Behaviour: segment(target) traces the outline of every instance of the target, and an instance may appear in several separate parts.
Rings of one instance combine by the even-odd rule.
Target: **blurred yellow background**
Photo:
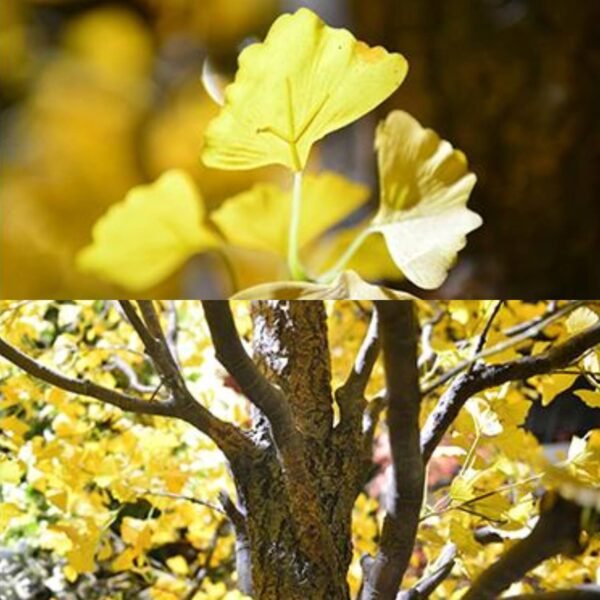
[[[599,97],[593,73],[599,62],[598,43],[591,32],[600,4],[595,0],[568,3],[561,0],[335,0],[304,2],[277,0],[138,0],[107,2],[88,0],[2,0],[0,7],[0,142],[1,256],[0,294],[5,298],[125,296],[124,292],[77,272],[72,264],[76,251],[89,242],[91,226],[107,207],[123,198],[129,187],[154,179],[170,167],[184,167],[195,177],[208,203],[213,206],[257,181],[280,176],[278,172],[221,172],[204,168],[199,161],[204,127],[218,109],[204,91],[199,77],[206,57],[232,73],[239,48],[251,37],[262,37],[278,13],[308,4],[333,25],[349,27],[358,38],[404,53],[411,67],[405,84],[377,117],[393,106],[404,108],[465,151],[479,179],[472,206],[485,217],[484,227],[470,238],[468,247],[444,288],[433,295],[495,297],[550,297],[593,296],[600,279],[598,205],[596,198],[598,149],[594,128]],[[328,140],[323,163],[367,184],[375,181],[371,148],[374,117]],[[206,259],[194,260],[148,296],[177,297],[208,293],[215,284],[205,281]]]

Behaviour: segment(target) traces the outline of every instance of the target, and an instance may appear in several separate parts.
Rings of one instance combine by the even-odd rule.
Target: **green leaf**
[[[295,13],[282,15],[273,24],[264,42],[249,46],[240,54],[238,71],[233,84],[226,88],[224,108],[207,129],[203,159],[206,165],[224,169],[249,169],[271,164],[282,164],[297,172],[304,168],[312,145],[329,133],[347,125],[369,112],[393,93],[403,81],[407,71],[407,62],[401,55],[388,52],[380,47],[371,48],[358,40],[347,30],[330,28],[312,11],[302,8]]]

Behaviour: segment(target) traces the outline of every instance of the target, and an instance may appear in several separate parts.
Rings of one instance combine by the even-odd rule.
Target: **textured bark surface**
[[[283,391],[291,406],[295,430],[288,440],[274,442],[268,422],[259,411],[255,411],[252,436],[260,447],[260,456],[238,480],[238,493],[242,511],[246,516],[246,527],[249,545],[254,598],[262,599],[279,598],[349,599],[346,574],[351,558],[350,520],[353,503],[358,492],[357,469],[348,469],[351,446],[342,449],[333,428],[333,401],[325,309],[321,302],[288,303],[263,301],[253,304],[253,357],[264,374]]]

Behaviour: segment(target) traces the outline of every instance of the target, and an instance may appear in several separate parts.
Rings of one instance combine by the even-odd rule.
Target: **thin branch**
[[[517,335],[545,321],[549,318],[554,318],[555,314],[557,318],[559,318],[577,308],[586,304],[586,302],[578,300],[576,301],[571,301],[559,307],[555,301],[550,302],[546,311],[541,315],[527,321],[516,324],[502,331],[508,338]]]
[[[167,492],[146,490],[139,488],[134,488],[133,491],[141,495],[146,496],[164,497],[177,500],[181,500],[203,506],[221,514],[226,515],[225,511],[218,505],[190,496]]]
[[[378,329],[378,313],[374,310],[371,315],[371,319],[352,368],[346,380],[335,392],[335,398],[340,410],[340,420],[337,430],[347,444],[351,441],[358,446],[363,444],[364,414],[368,405],[364,395],[370,377],[380,352],[380,338]]]
[[[0,355],[30,375],[47,383],[76,394],[97,399],[124,410],[140,414],[147,414],[165,416],[175,416],[175,402],[171,399],[165,402],[158,403],[152,403],[140,398],[101,386],[87,379],[76,379],[68,377],[40,363],[0,338]]]
[[[392,459],[392,477],[387,492],[388,504],[383,524],[379,549],[374,559],[363,561],[364,578],[359,600],[394,600],[413,551],[423,497],[425,475],[419,444],[419,423],[420,395],[417,356],[418,324],[413,303],[408,301],[397,302],[380,302],[375,305],[379,314],[388,403],[387,421]]]
[[[154,339],[150,333],[146,325],[141,318],[131,301],[123,300],[118,302],[123,312],[141,340],[147,352],[149,348],[153,347],[154,343]]]
[[[172,353],[168,342],[162,329],[158,315],[152,301],[138,301],[138,305],[146,326],[150,337],[148,341],[143,340],[145,344],[148,343],[147,350],[159,371],[163,375],[165,382],[173,391],[179,390],[186,394],[187,390],[182,373]]]
[[[251,549],[250,543],[247,530],[245,516],[232,500],[226,492],[222,491],[219,496],[222,505],[233,526],[235,534],[236,571],[238,579],[238,587],[241,592],[246,595],[252,595]]]
[[[455,544],[449,543],[444,546],[436,561],[425,575],[409,590],[403,591],[397,595],[396,600],[426,600],[449,576],[455,564],[457,550]]]
[[[210,565],[218,544],[219,539],[229,524],[227,519],[223,519],[216,527],[209,545],[205,552],[205,557],[202,565],[199,566],[196,570],[193,577],[193,583],[181,600],[193,600],[204,584],[204,580],[209,571]]]
[[[582,507],[564,499],[554,492],[549,492],[541,499],[541,512],[540,517],[530,534],[510,547],[496,562],[483,571],[464,596],[462,600],[478,600],[497,597],[513,583],[522,579],[526,573],[544,561],[559,554],[574,555],[582,551],[580,543]]]
[[[365,409],[363,417],[363,443],[364,453],[370,458],[371,456],[374,437],[377,425],[381,415],[387,404],[386,397],[384,396],[377,396],[369,401]]]
[[[166,310],[167,318],[165,336],[172,355],[176,363],[179,365],[180,363],[177,346],[179,331],[179,323],[177,311],[177,307],[174,301],[168,301]]]
[[[258,408],[263,412],[269,421],[275,437],[292,427],[291,414],[288,404],[282,393],[267,380],[247,353],[242,344],[236,328],[228,301],[202,301],[203,308],[213,342],[217,359],[234,379],[245,396]]]
[[[156,390],[156,386],[145,385],[140,382],[136,372],[132,366],[121,358],[117,356],[112,356],[104,367],[104,369],[108,371],[115,370],[119,371],[126,379],[128,388],[140,393],[152,393]]]
[[[421,344],[420,353],[418,361],[419,370],[426,370],[433,367],[437,354],[431,343],[435,327],[435,325],[439,323],[445,314],[436,302],[430,302],[430,304],[435,311],[431,318],[422,323],[421,338]]]
[[[378,312],[374,310],[368,327],[361,345],[358,352],[352,369],[342,387],[355,396],[363,396],[371,374],[380,352],[380,340],[378,322]]]
[[[505,485],[481,494],[457,504],[450,504],[441,509],[431,511],[419,518],[421,522],[432,517],[441,515],[454,510],[460,510],[482,501],[487,498],[495,495],[514,490],[515,488],[532,482],[537,481],[543,477],[545,473],[541,473],[517,482]],[[447,495],[444,499],[448,499]],[[485,518],[489,520],[487,516]]]
[[[489,316],[486,321],[482,332],[478,338],[475,348],[474,353],[475,357],[479,355],[482,351],[484,347],[487,340],[488,335],[491,329],[493,322],[502,306],[503,302],[502,300],[498,300],[494,305],[491,311]],[[475,363],[473,361],[468,369],[469,372],[472,368]]]
[[[452,384],[442,395],[423,427],[421,435],[421,444],[424,460],[427,462],[448,428],[457,416],[461,408],[471,396],[486,389],[498,386],[508,381],[523,380],[538,375],[549,373],[556,369],[564,368],[573,362],[590,349],[600,343],[600,323],[599,323],[540,354],[496,365],[475,365],[471,372],[459,375]]]
[[[537,319],[532,321],[530,326],[523,330],[521,330],[510,339],[476,353],[469,359],[465,360],[446,372],[430,383],[423,386],[422,391],[423,395],[428,395],[436,389],[447,382],[466,369],[471,368],[478,360],[501,353],[539,334],[545,327],[584,304],[582,301],[576,301],[564,306],[542,318]]]

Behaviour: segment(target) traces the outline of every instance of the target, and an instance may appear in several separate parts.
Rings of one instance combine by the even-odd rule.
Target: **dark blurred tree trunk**
[[[472,206],[484,216],[485,226],[472,236],[458,266],[442,293],[447,296],[508,297],[595,297],[600,279],[600,263],[596,256],[600,241],[600,211],[595,197],[598,186],[598,121],[600,101],[596,75],[600,61],[595,27],[600,17],[599,1],[566,2],[559,0],[420,0],[350,0],[354,14],[354,31],[362,38],[404,53],[410,64],[409,76],[393,101],[395,106],[409,111],[466,153],[479,179]]]

